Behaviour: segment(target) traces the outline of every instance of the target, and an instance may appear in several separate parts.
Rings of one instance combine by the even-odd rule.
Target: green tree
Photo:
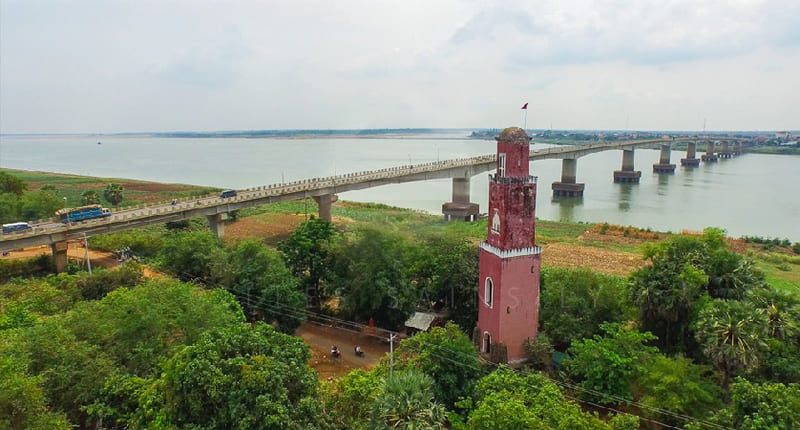
[[[336,232],[330,222],[312,216],[309,220],[301,223],[288,239],[277,246],[293,275],[300,279],[301,285],[314,308],[320,309],[323,290],[320,287],[321,281],[326,274],[329,267],[329,246],[336,236]]]
[[[0,223],[9,223],[17,221],[21,218],[21,203],[20,199],[16,194],[3,192],[4,193],[0,193]]]
[[[763,312],[753,308],[750,304],[737,301],[714,300],[701,311],[695,324],[696,336],[704,354],[723,374],[722,386],[726,387],[730,378],[745,369],[757,369],[764,349],[767,329],[767,321]]]
[[[217,278],[225,278],[228,270],[226,253],[220,240],[210,232],[204,231],[179,231],[167,237],[158,255],[159,260],[164,268],[173,272],[180,280],[189,280],[198,279],[216,284]]]
[[[705,417],[712,411],[717,409],[721,404],[720,400],[722,394],[720,389],[710,378],[711,374],[710,367],[692,364],[692,360],[681,356],[670,358],[660,354],[654,354],[650,359],[644,362],[644,370],[637,379],[635,384],[641,397],[638,401],[651,408],[643,408],[642,413],[656,420],[675,426],[682,426],[686,424],[685,420],[657,412],[656,408],[693,417]]]
[[[694,238],[683,236],[676,236],[664,243],[646,248],[645,256],[653,263],[631,274],[630,296],[633,303],[639,308],[643,329],[654,333],[659,339],[658,345],[665,351],[686,351],[692,348],[686,341],[690,327],[689,323],[692,304],[699,298],[708,280],[701,267],[707,253],[706,246],[700,241]]]
[[[419,252],[412,264],[411,275],[413,280],[419,287],[427,302],[436,302],[446,305],[449,312],[449,318],[461,327],[464,331],[469,332],[474,328],[477,320],[477,295],[479,272],[479,248],[464,238],[440,234],[434,234],[425,237],[423,246],[419,247]]]
[[[0,172],[0,193],[10,193],[14,194],[19,197],[22,196],[27,189],[28,188],[28,184],[15,176],[5,172]]]
[[[440,404],[435,402],[432,388],[433,380],[428,376],[414,368],[395,373],[392,377],[386,379],[382,392],[376,398],[373,403],[372,421],[374,429],[405,429],[409,430],[424,429],[443,429],[446,416],[444,407]]]
[[[627,301],[626,282],[621,278],[610,275],[604,275],[585,269],[544,269],[542,275],[542,280],[540,296],[540,314],[541,328],[548,333],[557,349],[564,350],[576,339],[588,338],[600,332],[600,324],[604,322],[617,322],[625,320],[627,316],[631,316],[635,311]]]
[[[85,190],[81,195],[81,204],[84,205],[101,204],[100,198],[96,191],[92,190]]]
[[[64,200],[53,192],[46,190],[41,190],[24,194],[21,200],[21,214],[24,219],[31,220],[52,217],[56,211],[64,207]]]
[[[452,406],[460,397],[468,396],[482,371],[475,346],[457,325],[448,322],[445,327],[436,327],[427,332],[420,333],[410,338],[402,340],[396,350],[398,361],[401,365],[417,368],[435,380],[434,393],[436,400],[448,407]]]
[[[602,421],[592,414],[582,412],[578,405],[566,399],[560,389],[550,380],[540,373],[534,372],[520,374],[503,365],[479,381],[472,397],[475,408],[468,414],[467,429],[496,429],[500,430],[531,429],[582,429],[605,430],[629,428],[636,429],[638,422],[629,423],[625,426],[612,426]],[[611,419],[612,423],[618,423],[618,419]]]
[[[115,183],[109,183],[104,190],[103,195],[106,200],[114,206],[117,207],[119,203],[121,203],[124,198],[123,192],[124,188],[121,184]]]
[[[395,233],[389,233],[373,228],[366,228],[343,240],[338,242],[332,251],[333,267],[330,277],[330,283],[342,296],[343,311],[348,317],[364,322],[372,318],[380,327],[399,328],[414,311],[419,300],[418,288],[409,280],[409,246],[405,238]]]
[[[323,385],[321,395],[323,402],[325,421],[331,428],[364,429],[370,421],[373,403],[383,391],[385,379],[378,372],[383,369],[368,371],[361,369],[356,369],[337,379],[336,383]]]
[[[134,427],[151,428],[236,429],[272,429],[305,428],[314,424],[318,419],[318,408],[316,396],[318,382],[315,372],[306,365],[310,356],[308,348],[301,339],[281,334],[262,322],[252,326],[239,324],[206,334],[193,345],[184,348],[164,363],[161,375],[143,394],[143,403],[134,418]]]
[[[30,376],[27,371],[27,360],[23,357],[17,355],[0,345],[0,428],[14,430],[28,429],[33,430],[66,430],[72,428],[63,414],[50,411],[42,385],[42,378],[38,376]]]
[[[305,297],[299,287],[297,279],[292,276],[278,253],[268,248],[259,239],[251,239],[240,242],[230,253],[229,260],[233,278],[229,290],[238,298],[244,309],[246,314],[255,319],[262,319],[268,322],[277,322],[278,329],[287,333],[292,333],[302,320],[305,307]]]
[[[800,428],[800,385],[774,383],[754,384],[744,379],[737,378],[731,386],[731,404],[714,415],[712,421],[721,425],[743,430],[787,430]],[[691,427],[692,430],[708,427],[696,425]]]
[[[605,323],[600,326],[605,333],[603,337],[596,335],[591,339],[576,340],[568,351],[569,357],[563,364],[570,376],[580,387],[607,395],[598,397],[592,394],[586,394],[591,400],[606,404],[620,403],[619,398],[629,400],[633,398],[633,382],[645,372],[644,364],[657,350],[644,344],[656,338],[648,332],[642,333],[618,323]]]

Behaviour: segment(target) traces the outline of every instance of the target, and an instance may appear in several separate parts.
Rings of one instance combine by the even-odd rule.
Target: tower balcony
[[[479,244],[480,248],[486,251],[495,255],[500,258],[509,258],[541,254],[543,248],[537,246],[522,248],[504,250],[496,247],[484,241]]]
[[[508,177],[502,176],[489,174],[489,178],[490,182],[498,184],[524,185],[527,184],[537,184],[537,176],[517,177]]]

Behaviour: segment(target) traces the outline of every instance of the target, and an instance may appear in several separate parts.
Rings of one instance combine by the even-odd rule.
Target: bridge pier
[[[714,148],[715,146],[714,141],[710,140],[709,140],[707,144],[707,148],[706,153],[701,156],[702,161],[705,162],[715,162],[719,161],[717,156],[714,152]]]
[[[477,221],[479,212],[479,205],[474,203],[470,202],[470,176],[465,177],[457,177],[452,179],[452,201],[442,204],[442,210],[445,220],[450,221]]]
[[[51,244],[51,249],[56,273],[62,273],[66,268],[68,261],[67,253],[68,245],[67,241],[60,241]]]
[[[564,158],[562,161],[562,169],[561,182],[552,182],[553,197],[583,197],[585,185],[584,183],[576,183],[577,159],[571,158]]]
[[[700,165],[700,159],[696,158],[696,142],[689,142],[687,149],[687,157],[681,159],[681,166],[696,167]]]
[[[318,205],[318,217],[323,220],[330,222],[332,221],[332,203],[338,201],[338,196],[334,194],[322,194],[324,195],[315,196],[313,197]]]
[[[634,171],[634,149],[624,149],[623,152],[622,165],[621,170],[614,171],[613,177],[615,183],[637,183],[640,181],[641,171]]]
[[[718,157],[721,158],[731,158],[732,154],[730,150],[729,143],[728,141],[723,141],[722,144],[722,150],[718,153]]]
[[[653,169],[654,173],[674,173],[676,165],[670,163],[671,149],[671,144],[662,144],[661,147],[659,162],[658,164],[653,164]]]
[[[224,220],[227,218],[225,213],[218,214],[212,215],[207,215],[206,217],[208,221],[210,229],[214,235],[221,239],[224,237]]]
[[[734,152],[734,155],[739,155],[743,153],[744,151],[744,143],[740,141],[738,142],[737,143],[736,148]]]

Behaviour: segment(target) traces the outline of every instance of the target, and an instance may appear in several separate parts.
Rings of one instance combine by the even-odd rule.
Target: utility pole
[[[390,342],[390,378],[394,377],[393,376],[393,366],[394,362],[393,355],[393,341],[395,337],[395,333],[392,333],[389,338]]]
[[[87,266],[88,271],[91,276],[92,273],[91,263],[90,261],[88,247],[88,239],[85,233],[83,233],[85,252],[85,259]]]

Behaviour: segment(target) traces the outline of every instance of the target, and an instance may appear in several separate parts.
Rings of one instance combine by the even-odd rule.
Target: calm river
[[[165,138],[119,136],[0,136],[0,167],[231,188],[241,188],[373,169],[494,153],[494,141],[473,140],[457,133],[381,138]],[[784,238],[800,242],[800,156],[748,154],[691,169],[678,166],[674,175],[652,174],[652,164],[658,160],[658,151],[641,149],[635,152],[635,167],[642,172],[641,183],[633,185],[612,183],[612,171],[621,168],[621,150],[607,151],[579,158],[577,172],[578,181],[586,183],[585,198],[553,200],[550,184],[560,179],[561,160],[536,161],[531,164],[532,173],[539,180],[536,214],[540,219],[615,223],[665,231],[700,230],[707,226],[722,227],[732,236],[754,235]],[[341,194],[340,199],[381,203],[441,214],[441,204],[451,198],[450,179],[385,186]],[[472,200],[485,212],[488,200],[487,174],[480,174],[471,180]],[[672,151],[672,162],[678,164],[684,152]],[[548,146],[534,143],[534,148]]]

